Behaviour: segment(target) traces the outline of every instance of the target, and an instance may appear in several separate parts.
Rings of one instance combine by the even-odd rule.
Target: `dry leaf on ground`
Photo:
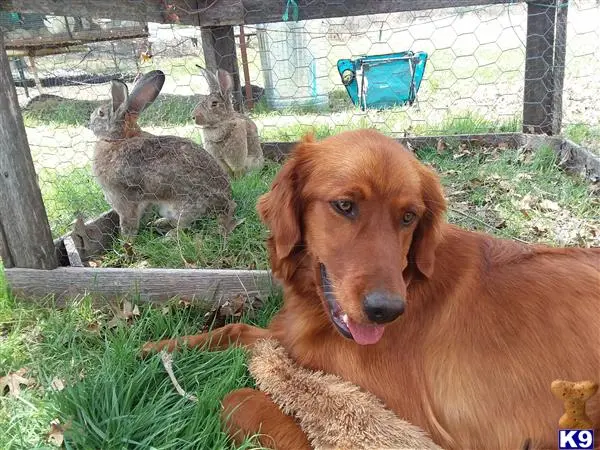
[[[240,320],[245,311],[251,313],[255,310],[260,308],[263,302],[257,297],[248,298],[245,294],[239,294],[213,307],[209,312],[205,314],[205,321],[203,331],[207,331],[210,327],[215,328],[222,327],[232,318],[236,321]]]
[[[25,373],[27,372],[27,368],[21,368],[15,372],[7,374],[7,375],[0,378],[0,395],[3,395],[6,389],[8,388],[8,395],[16,398],[19,397],[21,390],[21,385],[30,385],[33,381],[32,379],[24,377]]]
[[[447,145],[442,138],[439,138],[437,142],[436,149],[438,154],[440,154],[444,153],[447,149],[448,146]]]
[[[191,307],[192,303],[190,300],[181,298],[178,302],[178,306],[185,308]]]
[[[515,201],[515,206],[523,213],[532,209],[534,205],[538,202],[538,199],[530,194],[526,194],[526,195],[516,202]]]
[[[133,319],[139,317],[140,313],[139,309],[137,305],[134,306],[130,301],[123,301],[122,309],[117,309],[113,308],[114,313],[114,317],[106,324],[110,328],[116,327],[120,321],[128,322]]]
[[[540,209],[548,211],[558,211],[561,209],[558,203],[554,202],[550,200],[542,200],[539,205]]]
[[[51,388],[56,391],[62,391],[65,387],[64,381],[59,378],[55,377],[52,381],[51,384]]]
[[[91,322],[86,326],[87,331],[94,333],[99,333],[100,329],[100,325],[98,321],[96,320],[95,320]]]
[[[59,419],[55,419],[50,422],[50,430],[47,435],[47,442],[58,447],[62,446],[64,442],[64,433],[66,426],[64,426],[60,423]]]

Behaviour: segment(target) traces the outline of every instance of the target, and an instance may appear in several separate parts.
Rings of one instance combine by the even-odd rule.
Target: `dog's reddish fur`
[[[446,205],[438,178],[401,145],[373,130],[346,132],[319,142],[308,139],[298,145],[275,179],[271,191],[258,200],[258,212],[271,231],[268,245],[273,273],[284,285],[284,306],[266,330],[236,323],[206,334],[186,338],[188,345],[218,348],[236,342],[249,347],[255,340],[270,336],[280,341],[298,364],[336,374],[377,395],[401,417],[427,430],[438,444],[447,449],[518,449],[529,438],[533,448],[557,448],[557,424],[563,410],[549,388],[553,379],[600,380],[600,249],[558,248],[523,244],[461,229],[444,222]],[[405,314],[387,325],[378,344],[363,346],[341,336],[329,319],[321,286],[319,263],[326,265],[339,304],[355,322],[367,322],[360,303],[369,289],[384,289],[406,298]],[[276,448],[307,448],[307,442],[286,443],[283,436],[298,437],[299,428],[275,408],[265,407],[266,397],[244,391],[240,395],[247,400],[237,415],[235,394],[227,398],[225,418],[230,429],[249,433],[272,429]],[[349,197],[359,205],[359,215],[352,221],[335,212],[329,202]],[[600,427],[600,395],[588,401],[588,416]],[[417,224],[401,225],[399,219],[408,210],[418,213]],[[147,344],[145,351],[176,347],[175,340]]]

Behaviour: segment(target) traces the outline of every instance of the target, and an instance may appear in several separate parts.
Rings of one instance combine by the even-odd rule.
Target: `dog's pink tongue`
[[[384,332],[384,325],[365,325],[354,322],[351,318],[348,318],[347,324],[350,331],[354,340],[361,345],[369,345],[377,343],[381,338]]]

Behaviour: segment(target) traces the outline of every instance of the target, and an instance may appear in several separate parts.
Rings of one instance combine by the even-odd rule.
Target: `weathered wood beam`
[[[8,247],[8,242],[5,235],[2,224],[2,216],[0,210],[0,259],[2,259],[2,263],[4,267],[14,267],[14,263]]]
[[[84,267],[84,265],[76,245],[72,236],[68,235],[70,236],[65,237],[63,241],[70,265],[70,266],[75,267]]]
[[[162,10],[158,1],[145,0],[135,1],[111,0],[96,1],[86,0],[4,0],[0,5],[0,11],[29,12],[59,15],[128,20],[163,23]],[[281,22],[286,1],[277,0],[171,0],[182,24],[208,26],[272,23]],[[498,4],[514,4],[516,0],[347,0],[343,1],[321,0],[298,0],[300,20],[304,20],[398,12]]]
[[[4,262],[17,267],[41,269],[52,269],[57,267],[57,260],[51,233],[27,139],[26,133],[10,68],[8,57],[5,51],[3,35],[0,31],[0,106],[0,169],[0,211],[2,211],[2,253]]]
[[[113,19],[143,22],[165,23],[163,12],[162,2],[155,0],[139,0],[135,1],[125,0],[104,0],[100,1],[88,0],[3,0],[0,4],[0,10],[12,12],[33,13],[73,17]],[[182,25],[212,26],[217,25],[233,25],[242,23],[244,14],[244,8],[241,0],[169,0],[169,4],[173,5]]]
[[[566,59],[567,37],[568,1],[561,1],[557,10],[556,21],[553,73],[553,83],[552,130],[552,135],[559,135],[562,131],[562,109],[565,69]]]
[[[109,41],[144,38],[149,37],[147,27],[130,27],[126,28],[116,28],[113,30],[89,30],[74,32],[69,35],[65,33],[41,36],[32,38],[20,38],[7,40],[5,43],[6,50],[18,50],[27,49],[30,51],[59,48],[60,47],[81,45],[90,42]],[[27,53],[32,56],[43,56],[43,51],[36,54]]]
[[[55,240],[54,244],[59,261],[59,265],[66,266],[73,265],[65,242],[67,238],[71,238],[84,266],[93,258],[103,254],[112,247],[113,241],[117,234],[119,229],[119,215],[112,209],[97,217],[86,222],[78,217],[73,223],[73,230]]]
[[[82,53],[88,51],[88,47],[80,45],[70,45],[62,47],[43,48],[37,49],[33,48],[28,48],[24,47],[20,49],[15,49],[11,50],[7,49],[7,55],[11,57],[18,57],[31,56],[38,57],[70,53]]]
[[[399,12],[462,7],[497,4],[512,4],[511,0],[372,0],[347,0],[343,1],[321,0],[298,0],[299,10],[299,20],[304,20],[339,17],[380,14]],[[246,13],[244,23],[249,24],[280,22],[286,2],[275,0],[243,0]]]
[[[556,136],[550,136],[529,134],[524,134],[523,147],[535,149],[545,146],[551,148],[557,154],[557,165],[568,172],[581,177],[593,183],[600,183],[600,156],[582,146],[576,144],[569,140]]]
[[[491,146],[500,146],[506,148],[529,148],[535,150],[545,146],[552,148],[557,155],[557,164],[566,171],[583,177],[592,182],[600,182],[600,156],[581,146],[559,136],[549,136],[542,134],[517,133],[479,134],[449,135],[441,136],[422,136],[397,138],[396,140],[414,151],[426,148],[436,148],[439,139],[449,146],[467,145],[472,147]],[[262,144],[264,154],[266,158],[280,163],[284,161],[298,142],[266,142]]]
[[[596,183],[600,182],[600,156],[581,146],[576,144],[569,140],[563,139],[556,150],[558,155],[558,164],[566,170],[572,173],[577,174],[585,178],[589,181]]]
[[[192,301],[204,302],[210,305],[241,294],[251,296],[263,297],[270,294],[277,285],[269,271],[251,270],[142,269],[62,267],[52,270],[38,270],[14,268],[4,270],[10,291],[16,296],[30,300],[44,299],[53,296],[57,306],[63,306],[67,300],[78,296],[89,295],[96,299],[107,301],[115,300],[127,296],[139,297],[141,301],[154,302],[163,302],[176,297]]]
[[[523,132],[528,133],[554,134],[553,126],[554,98],[555,87],[554,82],[554,56],[556,13],[556,2],[561,0],[544,0],[527,4],[527,29],[525,75],[523,106]]]
[[[508,148],[517,148],[521,146],[523,142],[523,133],[498,133],[496,134],[475,134],[453,135],[431,136],[418,136],[397,138],[396,140],[414,150],[430,147],[434,149],[440,139],[450,145],[457,145],[462,144],[473,145],[504,146]],[[278,162],[282,162],[297,144],[297,142],[266,142],[262,144],[264,156],[268,159]]]

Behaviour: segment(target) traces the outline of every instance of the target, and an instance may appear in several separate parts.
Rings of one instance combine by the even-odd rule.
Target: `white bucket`
[[[269,107],[276,109],[300,105],[323,106],[328,104],[328,72],[326,52],[326,38],[316,30],[319,24],[303,21],[275,23],[261,26],[257,29],[258,42],[265,87],[265,98]]]

